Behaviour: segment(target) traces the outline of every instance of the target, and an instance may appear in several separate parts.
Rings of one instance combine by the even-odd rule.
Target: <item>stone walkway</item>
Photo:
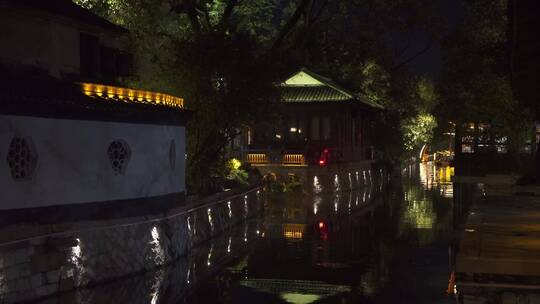
[[[463,231],[456,263],[456,281],[465,303],[536,303],[539,298],[535,293],[540,293],[540,187],[535,186],[485,185],[485,196],[469,213],[467,221]]]

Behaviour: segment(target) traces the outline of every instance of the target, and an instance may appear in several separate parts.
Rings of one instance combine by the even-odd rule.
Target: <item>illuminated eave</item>
[[[182,109],[184,108],[184,102],[183,98],[161,93],[146,91],[100,84],[88,83],[79,83],[80,86],[83,93],[88,96],[101,98],[113,101],[119,101],[123,102],[147,104],[172,107]]]

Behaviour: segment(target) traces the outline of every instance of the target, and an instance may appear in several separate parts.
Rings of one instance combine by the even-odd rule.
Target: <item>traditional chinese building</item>
[[[350,167],[349,173],[355,172],[360,168],[364,169],[369,168],[374,157],[374,150],[370,140],[371,135],[369,131],[374,115],[383,108],[360,95],[340,86],[330,79],[315,73],[304,67],[280,84],[282,91],[281,109],[283,114],[281,119],[272,127],[250,127],[245,135],[245,142],[248,148],[243,155],[244,159],[264,173],[271,172],[299,174],[306,171],[300,168],[322,169],[327,168]]]
[[[183,99],[165,94],[121,87],[118,81],[132,73],[132,57],[129,51],[130,36],[126,30],[99,17],[67,0],[42,1],[34,0],[2,0],[0,4],[0,78],[0,186],[2,190],[0,209],[3,224],[14,221],[59,221],[153,213],[182,203],[185,191],[185,123],[190,114],[183,109]]]

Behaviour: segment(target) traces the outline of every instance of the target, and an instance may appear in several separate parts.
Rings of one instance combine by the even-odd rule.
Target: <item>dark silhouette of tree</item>
[[[491,123],[491,136],[508,136],[509,153],[518,154],[524,145],[526,139],[531,139],[532,123],[532,113],[520,106],[513,96],[512,91],[510,73],[508,33],[507,0],[490,1],[486,0],[475,0],[464,2],[465,13],[463,21],[449,36],[443,45],[443,69],[440,82],[441,86],[441,103],[438,112],[442,121],[452,121],[459,127],[464,123],[475,122]]]
[[[73,0],[81,5],[129,29],[132,33],[137,67],[137,77],[126,81],[129,85],[165,91],[185,97],[187,108],[194,110],[195,115],[188,126],[188,181],[192,189],[207,183],[213,176],[219,175],[224,164],[225,147],[236,134],[241,126],[256,123],[272,122],[278,108],[279,93],[275,84],[298,67],[306,65],[329,76],[385,105],[391,114],[380,125],[397,131],[396,136],[401,136],[401,123],[407,118],[418,114],[417,110],[411,111],[411,104],[418,102],[417,98],[399,99],[416,86],[417,79],[410,76],[407,66],[428,49],[429,45],[415,52],[406,47],[397,53],[393,51],[392,37],[412,31],[426,31],[433,41],[439,39],[442,29],[431,0],[359,0],[337,1],[315,0]],[[410,79],[410,81],[394,81],[394,78]]]

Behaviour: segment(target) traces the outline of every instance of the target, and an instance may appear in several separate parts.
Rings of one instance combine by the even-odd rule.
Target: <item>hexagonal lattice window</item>
[[[10,169],[11,174],[14,180],[28,180],[32,179],[34,173],[36,168],[38,157],[31,138],[14,137],[10,142],[9,149],[7,155],[7,159],[8,165]]]
[[[171,169],[174,170],[175,168],[176,158],[176,154],[175,141],[173,140],[170,141],[169,154],[169,158]]]
[[[114,140],[109,146],[107,152],[111,166],[115,175],[122,175],[124,174],[131,156],[131,152],[129,146],[125,141],[121,140]]]

